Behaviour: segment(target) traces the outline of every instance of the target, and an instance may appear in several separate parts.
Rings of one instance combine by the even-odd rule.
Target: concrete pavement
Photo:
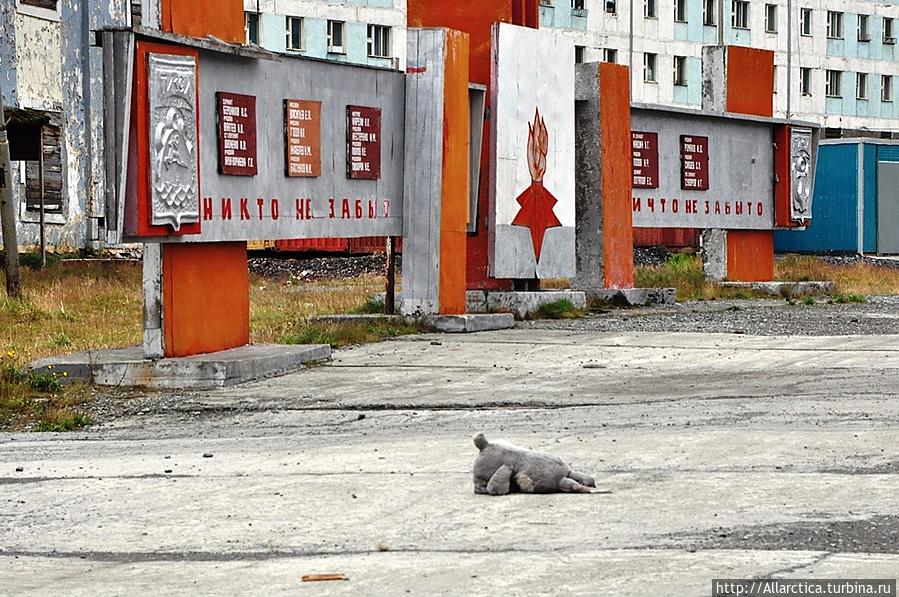
[[[899,570],[899,336],[773,338],[704,334],[576,333],[530,329],[462,336],[421,336],[336,352],[334,363],[279,378],[218,391],[141,399],[137,414],[76,435],[0,434],[0,595],[235,594],[491,594],[710,595],[712,577],[897,577]],[[559,454],[577,469],[596,475],[599,487],[612,494],[490,497],[472,495],[470,467],[476,452],[470,438],[479,431]],[[302,574],[346,573],[348,582],[301,583]]]

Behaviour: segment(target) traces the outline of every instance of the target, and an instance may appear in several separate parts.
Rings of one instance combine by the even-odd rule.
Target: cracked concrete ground
[[[465,336],[419,336],[337,352],[334,364],[236,388],[208,393],[149,397],[135,402],[134,414],[78,435],[0,434],[0,594],[20,595],[501,594],[550,594],[707,596],[714,578],[791,577],[820,578],[896,578],[899,570],[899,336],[775,337],[674,333],[612,333],[530,329]],[[558,454],[576,468],[596,475],[599,488],[611,494],[489,497],[473,495],[470,468],[476,452],[470,438],[478,431]],[[302,583],[303,574],[344,572],[348,582]]]

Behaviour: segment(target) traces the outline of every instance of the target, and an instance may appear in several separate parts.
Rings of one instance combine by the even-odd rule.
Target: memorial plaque
[[[377,108],[347,105],[347,178],[353,179],[376,180],[380,179],[381,154],[381,110]]]
[[[288,99],[284,101],[285,119],[285,173],[287,177],[319,177],[321,173],[321,102],[295,99]]]
[[[659,188],[659,165],[658,134],[653,132],[632,131],[633,188]]]
[[[192,56],[160,54],[150,53],[148,59],[148,89],[151,198],[150,203],[151,225],[171,225],[177,232],[184,223],[195,223],[199,221],[199,197],[196,62]]]
[[[218,127],[219,155],[219,170],[221,174],[240,176],[255,176],[257,172],[256,117],[256,97],[247,95],[223,92],[216,92]]]
[[[682,173],[681,188],[685,190],[700,190],[704,191],[709,189],[709,170],[708,137],[680,135]]]

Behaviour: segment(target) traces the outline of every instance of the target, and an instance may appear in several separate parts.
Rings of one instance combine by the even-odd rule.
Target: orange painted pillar
[[[599,67],[599,100],[600,116],[604,255],[604,280],[606,288],[624,289],[634,287],[632,189],[631,133],[630,122],[630,76],[628,67],[603,62]]]
[[[161,0],[161,29],[165,31],[192,37],[204,38],[210,35],[227,42],[236,43],[245,43],[245,37],[243,0]]]
[[[774,67],[774,53],[770,51],[738,46],[728,46],[726,50],[724,108],[727,112],[768,117],[773,116]],[[774,231],[729,230],[727,241],[727,280],[741,282],[770,281],[774,279]]]
[[[469,72],[469,35],[458,31],[447,31],[444,90],[442,189],[441,195],[439,295],[439,313],[444,314],[461,314],[466,312],[466,255],[469,191],[469,149],[470,137]]]

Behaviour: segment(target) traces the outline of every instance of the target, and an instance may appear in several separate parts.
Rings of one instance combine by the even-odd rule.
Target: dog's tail
[[[487,447],[489,443],[487,439],[483,433],[478,433],[474,438],[474,443],[476,447],[480,450],[482,450]]]

